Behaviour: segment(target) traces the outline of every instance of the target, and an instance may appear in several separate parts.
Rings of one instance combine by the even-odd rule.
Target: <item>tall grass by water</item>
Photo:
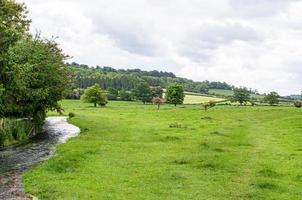
[[[31,128],[31,124],[29,120],[25,119],[4,119],[3,123],[3,127],[4,128],[0,129],[0,148],[5,146],[8,145],[22,141],[27,139]]]

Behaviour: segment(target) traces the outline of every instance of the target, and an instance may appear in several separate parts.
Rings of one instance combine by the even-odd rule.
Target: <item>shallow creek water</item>
[[[2,150],[0,150],[0,199],[11,200],[22,199],[30,199],[25,196],[22,185],[20,179],[20,175],[25,171],[30,168],[47,159],[53,155],[55,151],[55,145],[66,142],[69,138],[77,136],[80,132],[80,129],[77,127],[68,123],[66,117],[49,117],[45,119],[44,129],[44,134],[38,138],[21,145],[9,147]]]

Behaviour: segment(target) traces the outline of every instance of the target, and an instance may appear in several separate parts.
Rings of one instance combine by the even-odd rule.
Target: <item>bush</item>
[[[75,117],[75,113],[73,112],[69,112],[68,116],[70,117],[68,118],[72,118]]]
[[[301,108],[302,106],[302,102],[300,101],[296,101],[295,100],[294,105],[296,108]]]
[[[216,102],[211,100],[211,101],[208,102],[201,105],[203,106],[205,111],[207,111],[209,107],[210,108],[215,107],[216,106]]]

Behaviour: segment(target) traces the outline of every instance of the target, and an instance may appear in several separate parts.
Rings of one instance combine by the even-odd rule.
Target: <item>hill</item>
[[[189,92],[207,94],[214,94],[218,96],[231,96],[232,90],[235,86],[228,84],[224,82],[212,82],[207,80],[203,81],[194,81],[186,78],[178,77],[171,72],[166,72],[154,70],[152,71],[144,71],[140,69],[115,69],[111,67],[104,67],[96,66],[96,67],[74,63],[66,63],[69,69],[75,72],[76,80],[74,88],[80,88],[84,89],[96,83],[98,83],[103,89],[114,88],[120,90],[131,90],[137,85],[142,82],[147,82],[151,86],[160,86],[164,89],[170,83],[174,83],[181,84],[184,88],[185,91]],[[256,91],[251,91],[251,93],[256,93]]]

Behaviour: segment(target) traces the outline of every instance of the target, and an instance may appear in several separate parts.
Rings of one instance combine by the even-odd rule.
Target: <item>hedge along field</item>
[[[219,200],[240,199],[302,199],[302,193],[302,127],[301,123],[302,117],[301,110],[291,107],[215,107],[206,112],[202,110],[201,106],[194,105],[178,106],[163,105],[158,112],[156,106],[130,102],[110,102],[106,108],[94,108],[89,104],[69,100],[62,103],[66,113],[73,112],[77,115],[69,121],[80,127],[82,131],[79,137],[71,139],[68,143],[60,145],[57,149],[57,155],[28,172],[22,178],[26,191],[42,199],[172,199],[215,199]]]

